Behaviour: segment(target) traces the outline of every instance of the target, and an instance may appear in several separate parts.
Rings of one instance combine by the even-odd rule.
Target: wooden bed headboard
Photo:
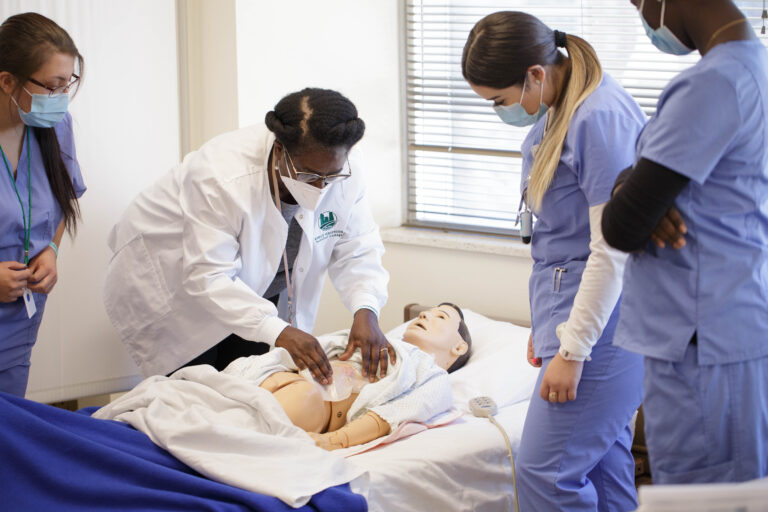
[[[403,321],[407,322],[415,318],[423,311],[430,309],[430,306],[426,306],[418,303],[409,303],[404,306],[404,314]]]

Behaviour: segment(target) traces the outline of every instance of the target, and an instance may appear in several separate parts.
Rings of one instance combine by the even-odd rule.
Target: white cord
[[[519,512],[518,493],[516,478],[515,464],[510,441],[505,430],[502,427],[495,419],[491,414],[486,416],[490,421],[493,424],[497,427],[503,436],[505,441],[512,469],[513,482],[515,502],[515,508],[516,512]]]

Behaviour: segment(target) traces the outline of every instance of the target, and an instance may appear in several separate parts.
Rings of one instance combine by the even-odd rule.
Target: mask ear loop
[[[30,113],[28,112],[25,112],[21,107],[16,99],[13,95],[10,95],[10,97],[13,102],[18,109],[26,114]],[[31,113],[31,105],[30,107],[30,111]],[[25,91],[27,90],[25,89],[24,89]]]
[[[294,180],[298,181],[298,176],[295,169],[295,165],[293,164],[292,159],[287,151],[283,150],[285,155],[286,164],[289,176],[288,177]],[[291,176],[291,169],[293,169],[294,176]]]
[[[288,295],[288,322],[291,327],[294,327],[294,319],[293,298],[294,294],[293,283],[290,276],[287,257],[287,248],[284,246],[283,255],[283,262]],[[276,170],[278,166],[276,156],[274,150],[275,146],[273,144],[272,178],[273,182],[273,188],[275,203],[278,211],[282,213],[281,204],[278,187]]]

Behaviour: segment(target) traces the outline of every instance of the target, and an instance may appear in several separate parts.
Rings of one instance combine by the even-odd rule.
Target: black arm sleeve
[[[618,176],[612,197],[604,209],[601,225],[604,238],[609,245],[624,252],[630,252],[642,249],[660,220],[673,205],[676,198],[690,180],[686,177],[668,168],[643,158],[639,161],[635,167],[624,170]],[[621,188],[615,190],[620,184]]]

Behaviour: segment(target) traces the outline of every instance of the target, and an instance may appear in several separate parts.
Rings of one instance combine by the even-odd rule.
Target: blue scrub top
[[[555,332],[557,325],[567,320],[590,252],[589,207],[608,202],[617,175],[633,163],[635,141],[647,119],[633,98],[609,74],[604,74],[601,85],[580,105],[572,118],[553,180],[543,199],[532,234],[531,248],[534,264],[529,286],[534,349],[537,357],[549,357],[556,353],[560,344]],[[533,164],[532,148],[541,142],[546,121],[544,116],[532,128],[522,145],[523,163],[521,192]],[[617,316],[616,310],[598,342],[611,339]],[[556,274],[557,267],[567,269],[559,278]]]
[[[697,332],[698,364],[720,364],[746,360],[768,355],[768,167],[768,56],[760,40],[727,42],[716,46],[695,65],[674,78],[661,94],[657,110],[638,140],[637,155],[667,167],[692,179],[674,203],[687,224],[686,246],[682,250],[658,249],[649,242],[644,251],[631,256],[625,269],[624,296],[615,343],[630,350],[662,360],[681,361],[692,335]]]
[[[52,240],[56,230],[63,218],[63,213],[51,190],[44,166],[40,149],[32,128],[29,129],[32,185],[31,235],[29,256],[30,260],[48,246]],[[0,177],[0,261],[24,262],[24,227],[21,207],[7,170],[3,168]],[[71,115],[67,114],[63,120],[54,127],[58,138],[62,157],[72,180],[77,197],[81,196],[86,190],[76,156]],[[24,206],[25,212],[28,212],[28,163],[27,141],[25,137],[17,168],[16,186]],[[26,319],[26,312],[21,298],[11,303],[0,303],[0,325],[12,318]]]

